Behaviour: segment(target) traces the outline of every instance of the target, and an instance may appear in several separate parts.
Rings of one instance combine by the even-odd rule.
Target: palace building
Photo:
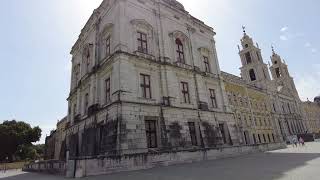
[[[262,57],[260,48],[244,30],[239,54],[242,65],[240,77],[221,71],[218,62],[214,29],[188,13],[182,4],[174,0],[104,0],[100,6],[94,11],[71,50],[72,58],[72,70],[70,92],[68,99],[68,115],[65,122],[66,127],[64,131],[66,140],[59,140],[66,143],[67,176],[76,177],[136,169],[143,169],[159,165],[163,165],[229,156],[243,152],[248,153],[258,149],[279,148],[293,136],[309,133],[318,133],[320,129],[318,113],[319,108],[318,104],[303,103],[300,99],[293,80],[283,59],[273,50],[271,57],[271,64],[266,64]],[[310,115],[309,108],[315,113]]]

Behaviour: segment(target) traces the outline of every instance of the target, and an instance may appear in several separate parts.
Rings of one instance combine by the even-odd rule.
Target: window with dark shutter
[[[258,52],[256,52],[258,60],[261,61],[260,53]]]
[[[188,122],[190,135],[192,145],[195,146],[197,146],[198,145],[197,140],[196,132],[195,123],[193,122]]]
[[[106,55],[104,56],[108,57],[111,53],[111,44],[110,37],[109,35],[106,39],[106,43],[105,41],[106,45]]]
[[[272,139],[274,143],[275,141],[275,137],[273,133],[272,134]]]
[[[184,103],[189,103],[190,105],[190,97],[188,83],[186,82],[181,82],[182,88],[182,92]]]
[[[111,91],[110,78],[109,78],[105,80],[105,89],[106,87],[105,92],[105,96],[106,104],[110,102],[111,100]]]
[[[147,38],[147,34],[140,32],[138,32],[138,40],[137,38],[138,44],[138,50],[139,52],[147,54],[148,52],[148,47]]]
[[[75,121],[75,117],[77,113],[77,106],[78,105],[74,104],[73,109],[73,117]]]
[[[256,76],[255,73],[253,69],[250,69],[249,74],[251,81],[255,81],[256,80]]]
[[[85,104],[84,102],[85,108],[85,113],[86,115],[88,111],[89,101],[89,95],[87,92],[85,95],[85,102],[84,100]]]
[[[90,56],[90,50],[88,49],[86,53],[86,72],[89,72],[90,64],[90,58],[91,54]]]
[[[203,59],[204,59],[205,71],[206,72],[210,73],[211,72],[210,67],[209,61],[208,57],[204,56]]]
[[[156,125],[156,121],[154,120],[146,120],[145,122],[146,130],[147,144],[148,148],[157,148],[157,136]]]
[[[184,50],[183,44],[182,43],[180,39],[176,39],[175,44],[176,42],[176,47],[177,61],[181,63],[185,63]]]
[[[218,106],[217,105],[216,94],[215,89],[209,89],[211,102],[213,107],[213,108],[217,108]]]
[[[281,73],[280,68],[277,68],[275,69],[276,75],[278,78],[281,77]]]
[[[142,92],[142,97],[145,98],[150,99],[152,98],[151,91],[151,86],[150,77],[149,75],[141,74],[140,75],[140,80],[141,84],[140,84]]]
[[[246,58],[247,64],[251,64],[252,63],[252,59],[250,53],[251,52],[247,52],[246,54],[245,52],[245,56]]]
[[[258,144],[257,143],[256,135],[254,133],[253,136],[254,144]]]

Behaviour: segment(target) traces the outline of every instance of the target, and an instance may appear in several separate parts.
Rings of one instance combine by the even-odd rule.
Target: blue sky
[[[86,21],[92,12],[102,0],[5,0],[1,0],[0,5],[1,38],[0,49],[0,81],[1,85],[0,94],[0,120],[7,120],[14,119],[26,121],[33,125],[38,125],[44,130],[43,137],[55,127],[55,123],[67,114],[67,104],[66,100],[69,91],[70,73],[70,50]],[[266,1],[258,0],[179,0],[191,14],[213,27],[217,33],[216,37],[219,60],[222,70],[238,75],[240,64],[237,47],[242,36],[241,25],[246,25],[248,34],[260,45],[265,62],[270,61],[271,49],[271,43],[275,46],[276,51],[284,58],[289,66],[289,71],[294,78],[299,92],[302,99],[311,98],[320,94],[320,35],[319,12],[320,1],[314,0],[306,0],[302,1],[294,0],[270,0]]]

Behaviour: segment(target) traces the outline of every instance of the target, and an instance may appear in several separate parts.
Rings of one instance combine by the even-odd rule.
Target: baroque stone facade
[[[222,75],[225,81],[226,91],[230,105],[234,114],[234,118],[239,129],[241,140],[246,144],[254,144],[258,142],[290,141],[292,136],[305,134],[308,131],[304,115],[304,110],[293,80],[283,59],[272,49],[271,63],[265,64],[262,58],[261,51],[258,44],[253,42],[252,38],[245,32],[241,41],[241,49],[239,45],[239,53],[242,65],[241,69],[241,78],[222,71]],[[271,71],[272,79],[271,79],[269,71]]]
[[[320,97],[316,97],[314,100],[314,102],[309,101],[303,102],[304,114],[305,119],[306,121],[306,125],[309,133],[316,134],[317,138],[320,138]]]
[[[99,154],[116,155],[174,150],[192,149],[239,144],[239,140],[233,115],[229,108],[225,92],[223,80],[218,63],[214,39],[215,31],[186,12],[181,4],[174,1],[133,1],[104,1],[91,17],[73,48],[71,53],[73,57],[72,62],[73,67],[71,89],[69,100],[69,120],[72,126],[68,130],[68,142],[71,158],[90,156]]]
[[[242,64],[240,78],[220,70],[217,55],[213,29],[191,15],[185,10],[182,4],[174,0],[104,0],[100,6],[95,10],[83,29],[71,52],[72,56],[72,69],[70,95],[68,99],[68,113],[65,126],[66,145],[67,159],[67,176],[75,176],[79,177],[91,174],[107,173],[118,166],[134,169],[138,167],[146,168],[147,164],[171,162],[165,160],[172,156],[179,161],[194,159],[211,159],[206,157],[208,152],[217,153],[215,149],[221,149],[220,153],[230,151],[256,152],[251,147],[266,149],[280,147],[282,142],[291,136],[305,133],[308,127],[304,121],[302,104],[300,100],[292,78],[284,61],[274,51],[271,57],[272,65],[269,66],[263,62],[260,49],[245,32],[241,42],[242,48],[239,47],[239,53]],[[195,152],[191,159],[184,152]],[[139,154],[138,161],[132,161],[131,157]],[[94,172],[87,168],[96,167]],[[269,68],[273,76],[271,80]],[[104,166],[110,163],[110,167]],[[139,164],[135,166],[130,163]]]

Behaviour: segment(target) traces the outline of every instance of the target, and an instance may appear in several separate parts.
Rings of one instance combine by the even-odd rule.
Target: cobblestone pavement
[[[294,148],[291,146],[286,149],[263,153],[248,155],[240,157],[218,160],[201,162],[197,163],[163,167],[146,170],[130,172],[125,172],[116,174],[94,177],[83,178],[86,180],[165,180],[237,180],[320,180],[320,142],[316,143],[310,143],[305,147]],[[0,173],[0,179],[2,178],[6,180],[56,180],[65,179],[62,177],[29,173],[23,173],[20,171],[12,171],[6,174]]]

